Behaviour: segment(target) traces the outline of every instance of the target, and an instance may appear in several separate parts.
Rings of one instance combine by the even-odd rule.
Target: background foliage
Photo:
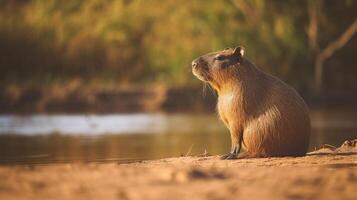
[[[148,83],[162,83],[173,86],[201,84],[190,75],[190,62],[199,55],[229,46],[244,45],[247,57],[263,69],[278,76],[301,90],[312,88],[314,53],[309,46],[307,31],[309,20],[308,7],[313,1],[299,1],[291,0],[277,1],[249,0],[224,1],[208,0],[203,1],[195,0],[166,1],[154,0],[85,0],[7,0],[0,0],[0,81],[3,86],[16,85],[40,85],[66,82],[77,78],[85,83],[94,81],[99,84],[113,83],[117,85],[140,85]],[[318,41],[322,47],[338,37],[356,18],[356,0],[327,0],[322,2],[321,10],[318,14],[319,26]],[[333,89],[357,89],[356,71],[356,57],[357,41],[355,36],[350,42],[326,62],[325,87]]]

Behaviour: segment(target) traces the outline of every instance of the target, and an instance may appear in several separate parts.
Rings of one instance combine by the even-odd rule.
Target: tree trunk
[[[317,54],[315,61],[315,67],[314,65],[315,71],[315,91],[320,93],[323,88],[323,73],[324,69],[323,65],[326,60],[327,59],[332,56],[335,52],[344,46],[353,36],[356,33],[357,29],[357,19],[354,20],[354,21],[345,31],[336,41],[334,41],[327,45],[327,47]]]

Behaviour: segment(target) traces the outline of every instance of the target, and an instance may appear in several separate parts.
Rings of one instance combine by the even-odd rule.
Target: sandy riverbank
[[[357,155],[315,155],[297,158],[288,157],[282,158],[269,158],[230,160],[220,160],[217,156],[201,157],[187,157],[173,158],[127,164],[109,163],[102,164],[94,163],[86,164],[82,163],[21,166],[0,166],[0,199],[132,199],[357,199],[356,187],[357,183]]]

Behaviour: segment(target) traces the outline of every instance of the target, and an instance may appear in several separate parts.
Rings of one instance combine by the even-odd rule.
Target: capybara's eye
[[[222,55],[216,55],[214,58],[214,60],[216,60],[220,61],[225,59],[226,58]]]

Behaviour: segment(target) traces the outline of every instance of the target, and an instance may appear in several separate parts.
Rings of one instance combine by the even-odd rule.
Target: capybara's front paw
[[[225,160],[231,160],[239,158],[238,157],[238,155],[230,152],[231,153],[226,154],[221,156],[220,159]]]

